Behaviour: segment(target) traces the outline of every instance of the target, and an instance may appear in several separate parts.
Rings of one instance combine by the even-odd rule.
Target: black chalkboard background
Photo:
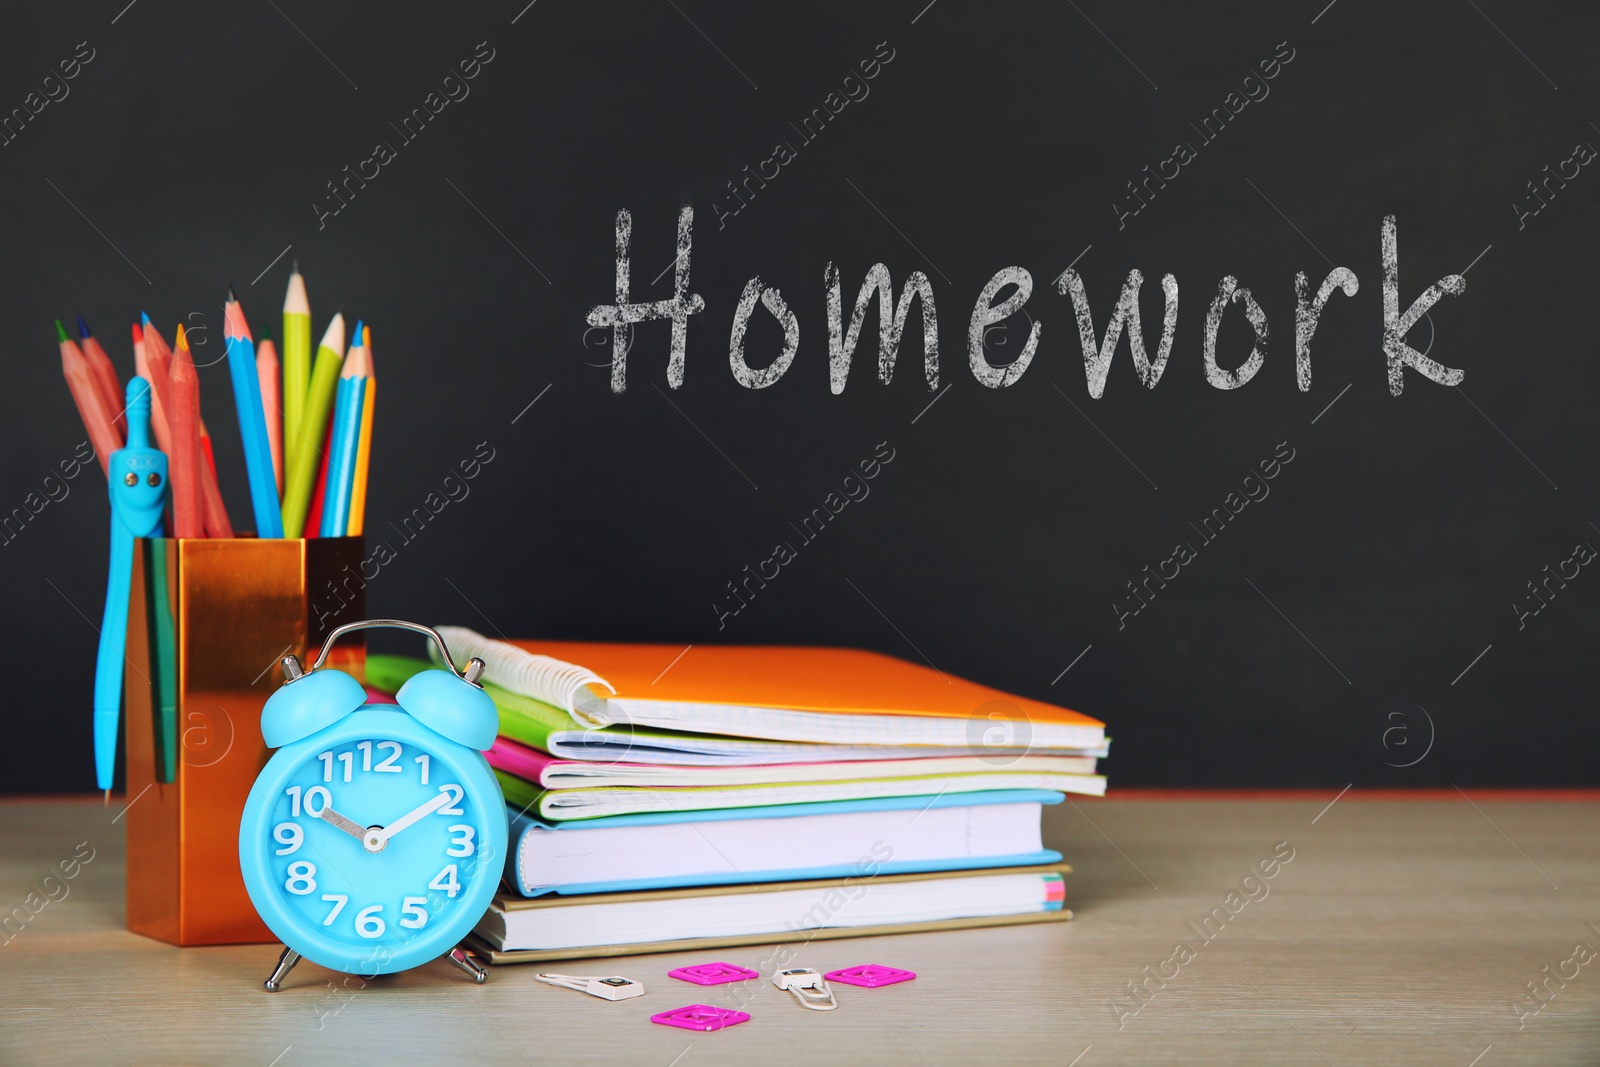
[[[291,259],[307,272],[318,336],[334,308],[372,323],[381,388],[368,530],[397,551],[368,589],[369,612],[529,636],[701,643],[837,643],[878,649],[1108,720],[1114,785],[1592,784],[1600,577],[1573,561],[1575,546],[1600,543],[1593,413],[1600,377],[1592,328],[1600,177],[1576,149],[1600,144],[1594,84],[1600,17],[1592,6],[1492,2],[975,5],[959,1],[775,6],[679,0],[616,7],[567,3],[182,5],[104,0],[13,11],[0,42],[0,115],[21,106],[63,58],[94,56],[0,152],[0,317],[8,334],[0,511],[18,507],[83,437],[59,371],[51,319],[85,314],[128,374],[127,325],[143,308],[167,331],[184,320],[220,361],[224,283],[274,337]],[[42,791],[90,788],[90,689],[105,564],[104,484],[92,467],[0,549],[10,669],[0,789]],[[939,393],[924,380],[920,309],[912,312],[892,383],[877,382],[877,311],[869,313],[846,390],[830,392],[825,271],[840,266],[847,312],[870,265],[929,276],[939,312]],[[683,386],[667,387],[668,324],[637,327],[622,395],[610,390],[610,335],[584,316],[613,297],[615,213],[634,214],[633,300],[669,298],[677,209],[695,207],[691,285],[707,308],[690,319]],[[1071,300],[1051,284],[1075,263],[1100,333],[1130,267],[1143,271],[1146,346],[1159,338],[1163,273],[1181,287],[1176,339],[1164,377],[1147,391],[1121,341],[1101,399],[1090,398]],[[1440,277],[1467,270],[1464,294],[1443,298],[1409,340],[1466,377],[1454,390],[1408,369],[1392,397],[1382,345],[1381,220],[1397,216],[1401,311]],[[729,328],[747,278],[780,289],[801,331],[793,366],[770,388],[745,389],[729,370]],[[1270,321],[1265,366],[1238,391],[1206,383],[1201,327],[1224,274],[1250,289]],[[1026,310],[986,336],[990,363],[1014,360],[1032,320],[1043,331],[1033,363],[1006,388],[985,388],[968,368],[967,323],[985,282],[1012,265],[1032,275]],[[1295,383],[1295,273],[1317,284],[1335,264],[1358,275],[1358,295],[1333,295],[1314,338],[1310,391]],[[232,515],[244,527],[249,509],[225,366],[200,372]],[[411,541],[389,531],[484,441],[494,460]],[[894,459],[809,543],[792,529],[881,447]],[[412,142],[394,127],[474,53],[493,57]],[[1294,457],[1209,544],[1194,529],[1274,453]],[[396,155],[336,216],[314,206],[381,141]],[[737,615],[726,587],[781,543],[797,554]],[[1197,554],[1136,616],[1128,586],[1183,542]],[[795,154],[735,215],[727,184],[764,165],[783,141]],[[777,356],[783,332],[758,306],[745,345],[756,368]],[[1242,364],[1252,335],[1240,304],[1222,320],[1219,362]],[[1127,184],[1157,172],[1183,141],[1194,157],[1136,205]],[[1538,613],[1527,582],[1579,568]],[[810,142],[796,127],[852,94]],[[1254,94],[1209,142],[1197,126]]]

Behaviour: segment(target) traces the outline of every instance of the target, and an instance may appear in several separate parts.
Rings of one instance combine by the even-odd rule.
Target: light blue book
[[[1061,861],[1061,853],[1043,847],[1040,820],[1043,805],[1061,803],[1064,794],[1046,790],[998,790],[976,793],[887,798],[702,811],[638,814],[554,823],[512,809],[511,846],[506,861],[506,880],[523,895],[602,893],[695,886],[843,878],[868,880],[878,875],[1041,865]]]

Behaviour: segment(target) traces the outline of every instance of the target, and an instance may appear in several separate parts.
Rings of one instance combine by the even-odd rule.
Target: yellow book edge
[[[526,950],[500,950],[474,931],[464,941],[474,955],[494,965],[572,959],[592,959],[834,939],[1069,921],[1074,915],[1065,906],[1061,910],[855,927],[826,927],[754,934],[560,949]],[[660,900],[800,889],[825,890],[843,885],[850,879],[823,879],[817,880],[640,891],[636,892],[526,898],[506,893],[497,894],[493,906],[505,912],[603,902]],[[870,880],[883,883],[922,881],[963,876],[1030,874],[1070,874],[1072,868],[1064,863],[1038,866],[949,871],[877,876]]]

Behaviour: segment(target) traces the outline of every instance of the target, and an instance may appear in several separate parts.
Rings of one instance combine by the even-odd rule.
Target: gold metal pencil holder
[[[296,539],[152,539],[138,542],[131,590],[125,678],[127,887],[126,918],[128,929],[178,946],[275,941],[247,897],[238,862],[238,827],[248,791],[270,755],[258,730],[261,706],[280,683],[277,661],[291,652],[306,660],[334,628],[365,617],[362,537]],[[363,678],[365,647],[358,633],[332,650],[330,663]]]

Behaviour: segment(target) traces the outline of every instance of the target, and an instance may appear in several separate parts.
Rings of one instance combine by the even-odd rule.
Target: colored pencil
[[[351,379],[342,375],[336,390],[333,415],[328,430],[324,470],[320,491],[322,498],[319,508],[314,500],[313,510],[319,512],[313,527],[311,517],[308,513],[308,534],[313,528],[319,537],[340,537],[343,531],[338,525],[338,491],[337,484],[344,445],[343,437],[346,427],[345,421],[351,389]],[[344,366],[348,370],[352,361],[352,356],[347,354]]]
[[[339,501],[338,522],[339,536],[350,536],[349,526],[353,497],[355,470],[359,454],[359,446],[366,393],[369,383],[367,375],[363,373],[351,379],[349,404],[350,408],[346,418],[348,438],[347,451],[343,458],[339,486],[341,490]]]
[[[281,498],[283,484],[283,413],[281,399],[281,384],[278,355],[270,338],[263,336],[257,346],[257,369],[263,401],[269,447],[271,451],[277,492]]]
[[[257,536],[261,538],[282,538],[284,532],[268,440],[253,341],[242,310],[230,285],[225,307],[224,336],[244,452]]]
[[[171,406],[169,426],[172,448],[169,454],[169,478],[173,504],[175,535],[180,538],[196,538],[204,535],[205,529],[201,500],[203,495],[198,421],[199,387],[198,378],[183,325],[178,325],[176,335],[176,347],[171,365],[169,399]]]
[[[217,477],[217,470],[212,439],[202,414],[199,423],[200,438],[202,453],[210,472],[211,481],[215,482]]]
[[[283,308],[282,395],[284,456],[286,463],[290,465],[302,439],[301,427],[310,380],[311,356],[311,315],[304,280],[295,261],[288,285]]]
[[[106,409],[101,389],[87,359],[79,348],[68,336],[61,323],[57,320],[58,339],[64,375],[79,413],[101,465],[103,474],[109,470],[109,455],[123,446],[122,438],[116,428],[111,411]]]
[[[200,412],[198,394],[195,401],[201,451],[203,461],[200,472],[201,510],[204,521],[204,536],[217,538],[230,538],[234,536],[230,520],[220,493],[214,456],[208,430]],[[135,323],[132,327],[133,344],[135,353],[136,373],[149,379],[151,373],[147,356],[147,344],[141,324]],[[152,333],[158,348],[165,349],[165,342],[152,325]],[[166,434],[167,430],[164,423],[161,433]]]
[[[335,418],[329,453],[329,463],[321,535],[325,537],[341,537],[347,534],[361,425],[366,379],[365,350],[359,342],[362,337],[362,326],[359,320],[354,334],[358,343],[351,346],[345,361],[336,399]]]
[[[136,343],[135,350],[136,373],[150,382],[152,403],[151,428],[157,448],[171,457],[170,374],[171,350],[147,314],[141,313],[142,325],[139,332],[143,343]]]
[[[151,410],[150,431],[158,448],[170,457],[172,453],[171,411],[173,402],[171,396],[171,375],[172,353],[168,344],[146,314],[141,313],[143,343],[135,349],[136,370],[150,385]],[[175,498],[170,491],[167,495],[166,518],[168,528],[175,526]]]
[[[304,530],[305,537],[315,537],[320,536],[324,511],[330,450],[324,447],[321,451],[318,473],[308,506]],[[323,437],[324,442],[331,442],[335,416],[330,412]],[[335,407],[337,407],[337,391],[335,397]]]
[[[147,343],[140,323],[136,322],[132,324],[132,343],[134,358],[134,372],[136,376],[145,378],[148,383],[151,379],[152,375],[147,356]],[[158,447],[161,441],[166,441],[167,427],[164,415],[156,405],[153,389],[151,396],[152,404],[151,429],[153,437],[157,431],[156,426],[160,424]]]
[[[294,444],[286,482],[282,511],[282,525],[285,536],[300,537],[304,533],[315,473],[322,458],[323,435],[332,406],[343,361],[345,325],[341,314],[336,314],[330,323],[317,351],[305,404],[299,422],[298,440]]]
[[[196,413],[201,453],[200,473],[202,494],[201,503],[204,520],[205,536],[212,538],[231,538],[235,536],[220,490],[211,439],[202,414],[197,392]]]
[[[106,408],[113,413],[119,434],[125,438],[127,431],[125,414],[123,410],[123,390],[111,360],[93,334],[83,316],[77,316],[76,321],[81,340],[81,348],[94,372]]]
[[[362,346],[366,369],[366,381],[354,481],[352,491],[350,517],[346,533],[350,536],[360,536],[363,532],[372,439],[376,384],[370,326],[364,326],[362,334]]]
[[[327,421],[319,463],[319,471],[310,500],[305,527],[305,536],[312,537],[322,536],[323,517],[326,509],[330,460],[333,453],[333,433],[340,406],[340,399],[344,385],[344,375],[342,370],[335,393],[334,402]],[[364,327],[359,320],[344,358],[344,366],[348,367],[361,343]]]

